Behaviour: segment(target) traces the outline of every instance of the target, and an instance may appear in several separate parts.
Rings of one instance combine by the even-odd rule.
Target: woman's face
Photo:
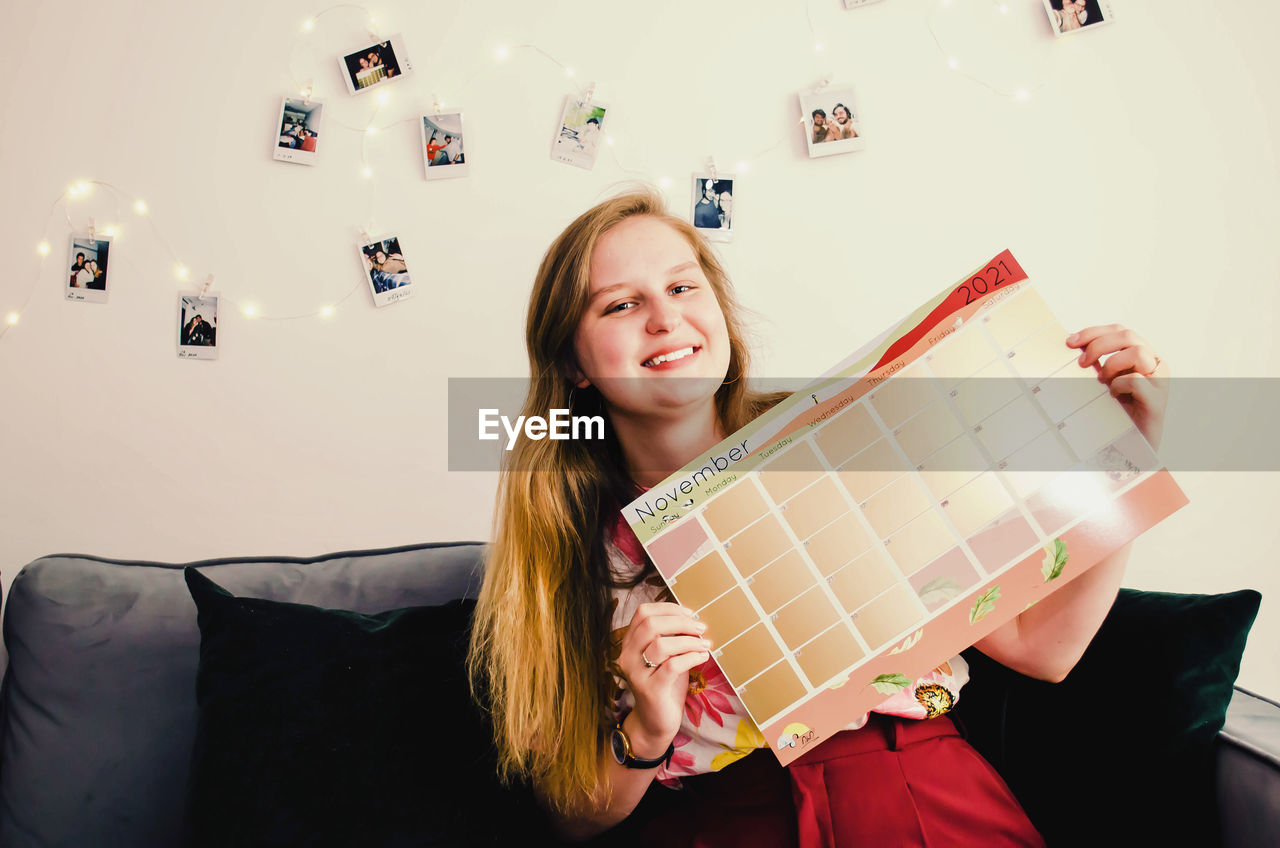
[[[370,66],[369,62],[367,58],[360,58],[359,61],[360,68],[363,70],[367,70]]]
[[[575,333],[574,347],[582,377],[577,386],[595,385],[610,406],[635,414],[663,414],[688,409],[711,400],[727,373],[731,353],[725,316],[689,242],[675,229],[652,216],[634,216],[615,226],[597,242],[590,264],[590,301]]]

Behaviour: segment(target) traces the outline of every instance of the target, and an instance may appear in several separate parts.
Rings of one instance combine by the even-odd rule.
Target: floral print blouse
[[[675,750],[669,763],[658,767],[656,779],[672,788],[680,787],[679,777],[718,771],[767,743],[713,657],[692,671],[681,726],[674,740]],[[961,688],[968,679],[968,665],[962,657],[956,656],[885,700],[873,710],[883,714],[916,719],[931,718],[949,711],[958,699]],[[675,600],[661,577],[650,567],[644,579],[633,588],[613,588],[611,601],[612,633],[608,665],[615,679],[614,700],[615,720],[620,720],[634,708],[634,698],[617,664],[619,649],[636,609],[643,603]],[[605,544],[612,570],[619,578],[630,579],[646,571],[646,559],[640,542],[620,516],[607,535]],[[855,730],[867,723],[869,712],[851,723],[844,729]]]

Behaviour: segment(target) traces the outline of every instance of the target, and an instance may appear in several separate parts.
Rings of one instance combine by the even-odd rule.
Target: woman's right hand
[[[694,619],[690,610],[674,603],[657,602],[640,605],[634,614],[620,648],[618,664],[635,699],[635,708],[629,719],[634,723],[627,731],[636,756],[644,758],[658,757],[664,753],[679,730],[689,686],[689,671],[710,659],[710,642],[702,637],[707,625]]]

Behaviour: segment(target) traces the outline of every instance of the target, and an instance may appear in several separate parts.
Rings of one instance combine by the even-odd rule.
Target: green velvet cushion
[[[1251,589],[1218,595],[1185,595],[1124,589],[1087,651],[1064,681],[1054,684],[1030,679],[1001,667],[972,648],[964,653],[971,665],[971,682],[963,691],[955,710],[975,745],[999,771],[1051,846],[1162,844],[1209,846],[1217,844],[1214,740],[1223,723],[1248,633],[1258,612],[1261,596]]]
[[[233,596],[191,567],[184,574],[197,609],[201,641],[197,682],[198,724],[188,789],[187,822],[189,846],[353,846],[502,845],[537,836],[540,823],[529,793],[502,788],[495,779],[489,727],[471,701],[463,663],[473,601],[394,610],[373,615]]]

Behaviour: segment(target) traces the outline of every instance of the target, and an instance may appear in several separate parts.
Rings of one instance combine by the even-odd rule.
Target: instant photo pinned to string
[[[865,137],[853,90],[848,87],[832,88],[828,77],[812,90],[799,94],[799,101],[805,128],[809,156],[813,158],[863,150],[865,146]]]
[[[70,241],[69,268],[66,291],[66,299],[72,301],[103,303],[107,301],[107,287],[109,256],[112,239],[110,235],[98,233],[91,225],[86,233],[72,234]]]
[[[735,174],[720,174],[716,168],[714,159],[710,159],[708,172],[694,173],[691,212],[691,220],[694,226],[710,240],[720,242],[730,242],[733,237]]]
[[[469,173],[464,146],[463,115],[461,111],[444,112],[441,102],[436,100],[434,113],[422,116],[420,126],[425,178],[431,180],[466,177]]]
[[[402,35],[397,34],[384,41],[378,41],[344,56],[337,61],[350,94],[363,93],[373,88],[408,75],[413,70]]]
[[[273,148],[273,156],[275,160],[308,165],[314,164],[317,155],[323,112],[323,102],[312,99],[309,94],[303,97],[283,97],[277,124],[277,138]]]
[[[397,236],[389,236],[378,239],[370,238],[367,233],[362,231],[360,240],[357,244],[364,273],[376,306],[382,307],[408,298],[414,294],[409,269]]]
[[[1056,37],[1075,34],[1087,30],[1092,30],[1104,24],[1110,23],[1114,20],[1110,0],[1042,0],[1052,29]]]
[[[592,83],[582,97],[567,96],[563,107],[558,130],[552,146],[551,156],[553,160],[589,170],[593,169],[602,139],[603,126],[608,105],[595,98],[595,87]]]
[[[218,356],[218,324],[219,296],[210,291],[213,279],[210,273],[199,291],[179,293],[179,330],[178,357],[184,359],[216,360]]]

